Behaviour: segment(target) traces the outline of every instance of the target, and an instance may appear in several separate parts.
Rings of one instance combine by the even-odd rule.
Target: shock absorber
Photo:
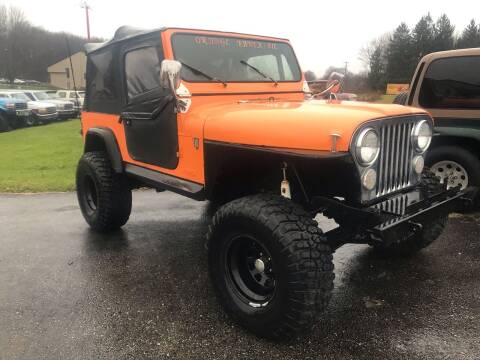
[[[288,181],[286,176],[287,164],[286,162],[283,162],[282,170],[283,174],[283,179],[281,183],[280,190],[281,196],[282,196],[286,198],[291,199],[291,193],[289,181]]]

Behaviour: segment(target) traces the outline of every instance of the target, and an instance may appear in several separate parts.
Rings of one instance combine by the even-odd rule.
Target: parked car
[[[49,102],[37,101],[32,101],[24,92],[20,91],[12,91],[7,94],[12,98],[27,101],[28,107],[31,111],[31,116],[27,120],[27,125],[32,126],[42,124],[47,124],[57,120],[58,116],[57,108],[55,104]]]
[[[431,169],[449,188],[459,186],[464,189],[470,186],[480,186],[480,48],[475,48],[432,53],[425,56],[419,63],[411,83],[409,91],[396,95],[394,103],[424,108],[431,113],[435,121],[435,135],[433,139],[431,148],[426,159],[426,163]],[[480,195],[475,202],[480,206]]]
[[[71,101],[74,103],[74,107],[78,114],[81,112],[84,102],[85,91],[62,90],[57,90],[56,95],[61,99],[63,99]]]
[[[311,328],[330,300],[334,280],[333,251],[347,242],[368,243],[384,253],[395,255],[412,254],[429,245],[442,233],[450,212],[473,196],[474,190],[445,189],[431,173],[423,172],[424,158],[432,138],[433,122],[427,111],[402,106],[321,100],[304,100],[304,78],[290,43],[285,39],[221,32],[173,28],[142,31],[124,27],[119,29],[110,43],[87,45],[87,87],[82,122],[84,153],[78,164],[76,178],[78,200],[85,220],[97,232],[117,230],[128,221],[131,211],[133,188],[147,186],[161,191],[170,190],[196,200],[209,200],[215,212],[207,230],[210,274],[221,305],[243,326],[262,337],[288,339]],[[324,233],[313,218],[320,212],[334,219],[341,227]]]
[[[46,102],[54,104],[56,106],[59,119],[68,119],[74,117],[76,112],[74,109],[73,103],[69,101],[65,100],[57,99],[43,91],[31,90],[22,90],[31,100],[38,101]]]
[[[14,99],[9,96],[5,93],[0,93],[0,132],[3,132],[18,128],[25,126],[26,122],[30,115],[30,110],[28,109],[27,102],[23,100],[18,99]]]

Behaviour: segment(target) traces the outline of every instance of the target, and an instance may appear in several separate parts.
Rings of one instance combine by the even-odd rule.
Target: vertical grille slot
[[[381,196],[409,186],[410,185],[411,163],[413,152],[410,136],[414,123],[413,121],[397,121],[382,124],[379,130],[381,151],[379,160],[378,171],[377,196]]]

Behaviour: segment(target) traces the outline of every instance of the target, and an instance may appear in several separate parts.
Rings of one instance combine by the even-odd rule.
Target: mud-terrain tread
[[[429,223],[423,224],[423,232],[417,236],[413,236],[407,240],[387,246],[383,245],[376,245],[375,247],[379,252],[389,256],[409,256],[425,248],[435,241],[443,232],[448,220],[448,214],[444,214]],[[425,168],[421,180],[420,187],[430,195],[433,195],[445,189],[444,188],[440,181],[429,169]]]
[[[333,258],[331,248],[327,245],[326,240],[316,221],[312,219],[310,215],[298,205],[291,201],[276,195],[261,194],[241,198],[228,203],[221,207],[214,216],[207,235],[210,251],[212,247],[212,242],[220,240],[216,238],[216,230],[229,218],[241,216],[257,221],[268,229],[281,247],[283,252],[288,252],[289,266],[294,269],[288,276],[289,290],[288,305],[282,309],[283,317],[275,320],[275,324],[264,325],[259,322],[253,325],[244,319],[242,311],[232,302],[229,295],[219,285],[223,275],[213,270],[217,260],[216,255],[211,250],[209,256],[210,274],[217,291],[220,301],[228,313],[242,325],[260,336],[280,340],[290,339],[294,335],[301,334],[309,331],[315,323],[318,317],[327,306],[331,297],[334,276]]]
[[[394,97],[393,104],[404,105],[406,105],[408,96],[408,92],[402,92],[398,94]]]
[[[94,174],[98,182],[99,187],[98,210],[98,215],[94,219],[90,219],[84,214],[87,221],[92,228],[99,232],[106,232],[115,230],[126,224],[131,213],[132,199],[131,191],[124,176],[114,172],[107,154],[101,151],[88,152],[83,155],[79,162],[77,170],[77,189],[78,187],[79,176],[81,176],[82,166],[90,167]]]

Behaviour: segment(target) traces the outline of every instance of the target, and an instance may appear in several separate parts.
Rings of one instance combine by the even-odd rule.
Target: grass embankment
[[[393,101],[396,95],[387,95],[383,94],[385,95],[381,95],[379,99],[375,102],[389,104],[393,103]]]
[[[75,168],[82,151],[82,139],[80,133],[80,120],[70,120],[63,122],[42,126],[22,129],[0,134],[0,192],[34,192],[57,191],[69,191],[75,189]]]

